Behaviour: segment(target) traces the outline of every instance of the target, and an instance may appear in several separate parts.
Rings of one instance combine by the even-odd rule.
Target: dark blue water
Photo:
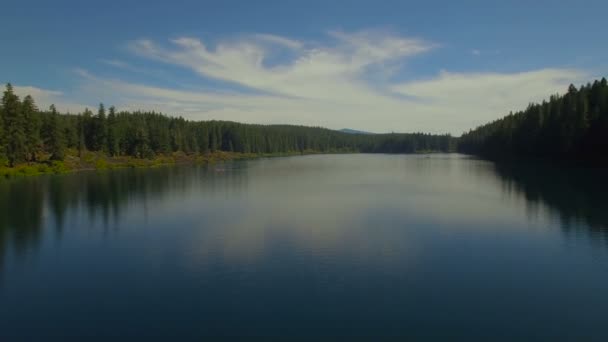
[[[0,181],[0,341],[93,340],[200,340],[204,337],[280,337],[287,339],[407,337],[423,340],[608,340],[608,207],[605,172],[534,165],[498,165],[457,155],[320,155],[258,160],[217,165],[95,172]]]

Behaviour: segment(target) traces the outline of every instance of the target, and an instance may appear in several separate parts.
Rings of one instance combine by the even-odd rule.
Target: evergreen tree
[[[17,162],[22,162],[26,160],[26,147],[25,126],[25,122],[21,108],[21,104],[17,95],[15,95],[11,84],[8,83],[2,99],[4,122],[6,141],[5,145],[6,153],[9,162],[9,166],[14,166]]]
[[[6,140],[4,124],[5,119],[4,118],[4,108],[1,102],[0,103],[0,166],[4,166],[6,156],[5,153],[5,148]]]
[[[99,105],[98,113],[95,119],[94,129],[93,133],[94,139],[94,143],[93,150],[98,151],[105,151],[108,145],[107,138],[107,126],[105,108],[103,104]]]
[[[284,125],[253,125],[222,121],[193,122],[180,118],[174,118],[153,112],[125,112],[117,113],[113,107],[109,109],[109,114],[106,118],[105,109],[101,104],[96,116],[88,109],[79,115],[59,114],[53,105],[48,113],[38,111],[31,97],[26,97],[21,105],[10,87],[0,107],[0,145],[6,145],[9,125],[19,129],[11,134],[22,132],[23,143],[12,145],[11,150],[13,157],[22,145],[22,160],[33,160],[37,153],[46,152],[52,159],[63,160],[65,148],[76,148],[81,158],[85,150],[105,152],[110,155],[128,155],[146,159],[157,154],[167,154],[180,151],[188,154],[207,153],[214,151],[227,151],[251,153],[321,152],[380,152],[407,153],[422,150],[435,150],[448,151],[453,149],[455,139],[447,135],[441,136],[416,133],[412,134],[349,134],[322,128]],[[589,107],[605,108],[602,92],[596,93],[596,100],[589,102]],[[18,109],[7,116],[12,107]],[[14,157],[11,166],[20,160]],[[509,124],[513,133],[516,126]],[[20,125],[13,124],[20,121]],[[4,148],[0,151],[9,151]]]
[[[60,125],[59,120],[59,116],[54,105],[50,105],[49,127],[49,131],[48,150],[51,155],[51,160],[64,160],[64,144],[63,137],[61,133]]]
[[[83,111],[82,118],[83,132],[85,144],[84,145],[84,149],[89,150],[94,150],[96,144],[96,140],[95,131],[96,131],[95,124],[95,119],[93,115],[92,111],[87,108]]]
[[[83,158],[83,154],[86,149],[85,134],[85,120],[83,116],[84,115],[79,114],[77,118],[78,132],[78,142],[77,146],[78,150],[78,154],[79,158]]]
[[[142,125],[136,127],[134,135],[134,138],[132,154],[133,155],[139,158],[150,158],[153,154],[149,147],[149,143],[147,131]]]
[[[461,152],[477,154],[494,159],[510,158],[519,156],[560,160],[581,161],[597,164],[608,164],[608,156],[604,153],[608,147],[608,87],[606,79],[578,87],[571,84],[563,96],[553,95],[541,104],[531,104],[526,110],[518,112],[477,128],[462,135],[459,141],[458,148]]]
[[[40,132],[40,123],[38,114],[38,110],[35,105],[33,98],[29,94],[23,99],[22,108],[23,115],[25,122],[25,134],[26,156],[28,161],[36,161],[36,157],[41,145]]]
[[[119,154],[119,147],[117,133],[118,135],[117,128],[117,120],[114,106],[109,107],[109,112],[107,120],[107,145],[108,143],[107,151],[110,156],[115,156]]]

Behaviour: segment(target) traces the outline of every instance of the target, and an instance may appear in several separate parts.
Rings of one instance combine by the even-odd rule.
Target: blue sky
[[[570,83],[580,84],[608,74],[608,46],[606,42],[608,1],[502,1],[285,1],[112,1],[96,2],[74,1],[15,1],[4,3],[0,12],[0,82],[12,82],[20,94],[32,93],[41,108],[55,102],[60,110],[76,112],[87,106],[93,108],[100,102],[123,109],[151,109],[196,120],[216,119],[258,123],[291,123],[339,128],[346,127],[377,132],[398,131],[448,132],[457,135],[467,129],[525,107],[531,101],[539,101],[553,93],[563,92]]]

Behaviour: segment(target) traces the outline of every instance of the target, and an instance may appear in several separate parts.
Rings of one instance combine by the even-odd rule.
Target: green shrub
[[[52,172],[57,174],[61,173],[65,173],[69,172],[69,170],[66,166],[64,162],[60,161],[52,161],[51,166],[51,168]]]
[[[95,168],[98,170],[108,169],[108,164],[106,160],[104,159],[98,159],[95,163]]]

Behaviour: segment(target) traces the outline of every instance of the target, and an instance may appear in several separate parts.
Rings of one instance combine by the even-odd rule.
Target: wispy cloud
[[[55,105],[59,111],[64,112],[76,113],[81,112],[86,108],[86,106],[78,103],[73,102],[68,98],[61,91],[51,90],[30,86],[21,86],[15,85],[14,88],[15,93],[22,98],[30,94],[34,98],[35,102],[39,109],[44,110],[48,109],[52,103]]]
[[[505,115],[510,111],[524,109],[530,102],[539,102],[553,94],[564,91],[570,83],[575,83],[586,78],[589,75],[576,69],[545,69],[515,73],[456,73],[445,71],[441,71],[438,76],[425,80],[420,80],[397,85],[392,88],[395,92],[419,99],[421,104],[417,108],[420,112],[435,113],[441,113],[447,117],[449,123],[464,129],[470,128]]]
[[[461,73],[442,71],[426,79],[394,81],[412,58],[421,58],[439,47],[437,43],[378,30],[356,32],[330,31],[323,42],[302,41],[276,35],[252,34],[229,38],[210,44],[194,37],[177,37],[166,42],[139,40],[130,43],[130,50],[140,58],[170,67],[160,72],[168,73],[175,67],[188,71],[202,80],[220,80],[224,85],[212,90],[168,86],[166,81],[160,86],[130,81],[126,76],[110,77],[79,70],[83,88],[91,97],[97,94],[112,94],[113,104],[124,109],[152,109],[197,120],[216,119],[258,123],[287,123],[324,126],[332,128],[348,127],[377,132],[406,131],[448,132],[459,134],[472,127],[524,107],[531,101],[539,101],[553,93],[563,91],[570,82],[577,83],[588,75],[579,70],[551,68],[514,73]],[[110,58],[104,63],[120,68],[132,68],[132,65]]]
[[[222,41],[212,50],[196,38],[184,37],[171,40],[171,46],[164,47],[147,40],[135,41],[131,47],[138,55],[171,64],[185,67],[202,76],[231,82],[262,91],[285,95],[307,98],[322,99],[351,98],[352,92],[365,85],[354,81],[365,71],[367,67],[422,53],[432,48],[432,44],[420,40],[406,39],[391,35],[374,32],[361,32],[350,34],[334,30],[330,35],[333,39],[328,45],[316,44],[304,48],[304,43],[276,36],[260,35],[249,35],[237,40]],[[295,54],[293,58],[273,66],[268,66],[263,63],[270,58],[277,47],[272,44],[289,49]]]

